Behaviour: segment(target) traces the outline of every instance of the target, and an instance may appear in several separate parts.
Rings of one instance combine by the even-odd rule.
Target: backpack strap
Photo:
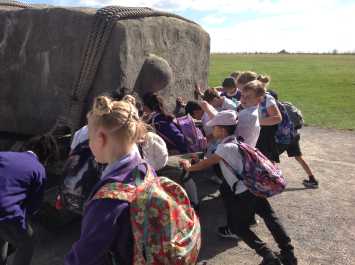
[[[236,181],[232,186],[231,188],[233,192],[233,194],[236,190],[238,183],[244,179],[242,175],[244,173],[240,174],[235,170],[233,168],[227,161],[223,159],[222,161],[226,166],[235,176],[237,180]],[[225,143],[235,143],[238,147],[239,152],[242,158],[243,170],[244,171],[245,154],[243,152],[241,148],[241,145],[239,141],[232,138]]]
[[[90,201],[101,199],[121,200],[126,202],[131,203],[135,201],[138,195],[144,192],[149,189],[155,179],[155,175],[152,169],[149,164],[144,161],[133,169],[131,173],[135,179],[134,184],[129,184],[118,182],[112,182],[104,184],[94,195]],[[147,224],[148,216],[146,212],[144,215],[143,235],[142,248],[142,256],[144,260],[146,256],[145,252],[147,243],[148,228]],[[108,251],[108,257],[113,265],[119,265],[118,259],[113,251]],[[142,164],[146,166],[147,170],[145,175],[143,178],[138,167]],[[147,196],[151,197],[151,192],[149,192]],[[147,202],[148,204],[149,200],[148,198]]]
[[[119,182],[109,182],[100,187],[96,193],[93,196],[90,201],[101,199],[113,199],[126,201],[130,203],[136,198],[137,194],[146,188],[153,181],[155,177],[151,168],[146,162],[143,163],[147,167],[147,171],[146,175],[142,177],[142,174],[140,173],[138,168],[140,164],[133,169],[131,173],[135,178],[134,184],[130,184]]]

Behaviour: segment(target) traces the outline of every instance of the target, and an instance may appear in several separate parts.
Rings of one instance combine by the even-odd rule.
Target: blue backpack
[[[297,132],[291,119],[284,105],[283,105],[277,100],[276,99],[278,110],[279,108],[282,117],[282,121],[278,124],[277,130],[275,134],[275,142],[279,144],[282,144],[287,145],[291,143],[293,141],[297,134]],[[264,100],[261,104],[261,106],[262,110],[266,110],[266,100]]]
[[[282,120],[278,125],[277,132],[276,130],[275,137],[275,142],[279,144],[284,144],[286,145],[291,143],[294,139],[297,133],[293,123],[284,105],[283,105],[278,101],[277,100],[277,105],[280,111],[282,116]]]

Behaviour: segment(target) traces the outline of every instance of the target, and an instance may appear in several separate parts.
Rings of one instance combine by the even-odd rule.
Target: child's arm
[[[197,99],[198,101],[199,97],[203,97],[204,93],[203,93],[199,84],[195,84],[194,97],[196,101]]]
[[[122,245],[121,250],[127,253],[127,261],[133,252],[130,248],[132,245],[130,228],[131,229],[129,213],[129,206],[126,202],[115,200],[100,199],[92,202],[87,207],[82,222],[81,235],[78,241],[74,243],[70,252],[66,255],[64,263],[66,265],[95,265],[106,264],[106,260],[113,243]]]
[[[218,113],[216,109],[211,105],[208,102],[204,101],[200,101],[199,104],[203,111],[206,112],[210,119],[211,119]]]
[[[214,165],[219,163],[222,159],[221,157],[215,154],[212,155],[212,156],[206,159],[200,161],[193,165],[187,160],[182,160],[181,159],[180,164],[187,172],[191,172],[200,171],[206,169]]]
[[[260,125],[265,126],[270,126],[275,125],[281,122],[282,120],[282,116],[279,110],[276,105],[275,105],[268,107],[267,111],[269,115],[270,116],[262,119],[260,119]]]

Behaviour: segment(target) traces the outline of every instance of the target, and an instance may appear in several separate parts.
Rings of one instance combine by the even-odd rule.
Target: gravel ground
[[[286,192],[269,200],[282,220],[295,246],[295,252],[299,260],[299,264],[350,265],[355,263],[355,197],[353,193],[355,189],[355,132],[307,127],[302,130],[302,137],[301,141],[304,157],[313,170],[320,183],[320,188],[316,190],[305,189],[301,183],[305,177],[305,173],[295,160],[283,155],[281,165],[289,183]],[[260,258],[243,243],[219,238],[215,232],[217,227],[225,223],[224,210],[216,186],[202,176],[197,182],[200,188],[199,193],[202,198],[201,211],[201,221],[203,232],[203,243],[200,258],[202,265],[206,261],[208,265],[239,264],[248,265],[259,264]],[[80,221],[76,220],[63,227],[49,230],[37,225],[37,244],[32,264],[37,265],[56,265],[63,264],[63,257],[70,248],[73,242],[79,237]],[[255,229],[258,235],[270,244],[273,249],[278,250],[260,217],[261,222]],[[54,220],[47,220],[50,224]]]

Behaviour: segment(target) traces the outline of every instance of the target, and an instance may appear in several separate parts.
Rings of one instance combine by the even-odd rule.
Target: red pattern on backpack
[[[196,264],[201,245],[200,224],[198,218],[191,206],[187,195],[182,187],[168,178],[154,176],[149,166],[147,165],[148,170],[143,182],[139,185],[125,184],[117,182],[105,184],[94,196],[92,200],[99,199],[117,199],[126,201],[130,203],[130,215],[134,240],[134,265],[155,265],[172,264],[181,265]]]

